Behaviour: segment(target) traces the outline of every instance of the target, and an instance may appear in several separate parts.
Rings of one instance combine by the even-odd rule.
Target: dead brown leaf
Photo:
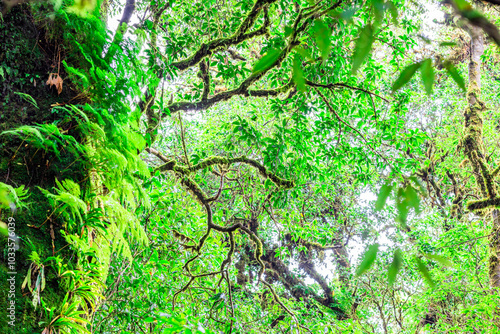
[[[49,86],[55,86],[57,90],[58,94],[58,95],[62,92],[63,80],[59,75],[58,73],[50,73],[49,76],[49,78],[46,83]]]

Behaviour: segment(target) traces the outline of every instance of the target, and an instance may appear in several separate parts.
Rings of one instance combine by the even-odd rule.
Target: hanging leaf
[[[408,206],[414,208],[414,209],[417,214],[420,213],[420,199],[415,189],[410,185],[408,185],[405,189],[405,193],[406,201],[408,204]]]
[[[443,64],[447,71],[449,73],[452,78],[463,91],[466,91],[465,83],[463,78],[462,77],[458,72],[458,71],[451,61],[446,60]]]
[[[423,61],[422,62],[420,69],[425,90],[428,95],[432,94],[433,85],[434,81],[434,73],[431,59],[427,59]]]
[[[331,41],[330,39],[331,35],[331,31],[329,27],[321,20],[317,19],[315,22],[313,29],[316,42],[321,52],[322,59],[325,60],[328,56],[330,52],[331,45]]]
[[[52,87],[53,86],[55,87],[58,93],[58,95],[62,92],[63,80],[59,75],[58,73],[51,73],[50,72],[49,77],[46,83],[47,85]]]
[[[46,281],[44,273],[44,266],[42,266],[40,271],[41,281],[41,286],[40,290],[42,291],[44,290],[46,285]]]
[[[22,99],[27,102],[34,106],[35,108],[39,109],[39,108],[36,101],[33,97],[28,94],[27,94],[20,92],[15,92],[13,93],[21,97],[21,99]]]
[[[356,276],[360,276],[367,271],[368,271],[373,264],[376,258],[378,251],[379,246],[378,244],[374,244],[369,246],[363,257],[363,259],[356,271]]]
[[[27,285],[31,293],[31,265],[28,270],[27,274],[22,284],[21,289],[24,289]]]
[[[397,194],[396,203],[396,207],[398,214],[396,220],[400,222],[404,226],[406,226],[406,222],[409,209],[408,206],[408,202],[406,199],[406,192],[404,188],[399,188]]]
[[[432,279],[428,270],[426,266],[423,262],[419,257],[415,257],[415,259],[417,263],[417,267],[422,276],[428,283],[431,287],[434,287],[435,285],[434,281]]]
[[[446,258],[439,255],[428,254],[424,254],[425,257],[429,259],[437,262],[446,267],[453,267],[454,265],[450,260]]]
[[[0,222],[0,234],[7,236],[9,235],[9,233],[7,224],[1,221]]]
[[[379,26],[379,24],[383,21],[385,9],[386,9],[385,6],[384,2],[381,0],[372,0],[372,3],[374,11],[375,21],[374,19],[375,26]]]
[[[392,1],[387,1],[385,4],[386,7],[389,12],[390,12],[393,24],[396,26],[398,26],[398,13],[397,8]]]
[[[455,46],[458,44],[454,42],[445,42],[447,41],[439,43],[439,46],[445,47],[446,46]]]
[[[97,0],[75,0],[73,6],[68,7],[67,10],[68,12],[73,13],[80,16],[85,17],[91,12],[93,11],[97,4]]]
[[[353,54],[352,63],[352,72],[354,75],[361,66],[371,50],[374,38],[373,37],[373,29],[370,23],[361,30],[358,40],[356,42],[355,49]]]
[[[378,211],[382,210],[394,186],[392,185],[390,181],[388,183],[384,184],[381,188],[377,198],[377,200],[375,204],[375,210]]]
[[[266,54],[257,61],[253,68],[252,73],[257,74],[265,71],[274,65],[279,58],[281,53],[281,50],[277,48],[276,48],[269,50]]]
[[[392,87],[392,91],[394,92],[398,90],[408,82],[419,68],[420,68],[421,64],[420,62],[405,67],[398,78],[394,83]]]
[[[388,269],[388,281],[390,285],[393,285],[395,281],[397,275],[401,268],[402,264],[402,254],[401,250],[397,249],[395,250],[393,259]]]
[[[306,59],[312,62],[316,60],[311,56],[310,52],[301,46],[298,46],[294,48],[295,51],[305,59]]]
[[[301,65],[300,59],[298,55],[295,55],[293,62],[293,72],[292,76],[293,80],[297,86],[298,90],[302,92],[306,92],[306,87],[304,75]]]

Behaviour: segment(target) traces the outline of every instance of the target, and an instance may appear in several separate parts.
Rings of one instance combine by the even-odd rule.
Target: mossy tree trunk
[[[2,321],[0,325],[0,333],[39,333],[44,329],[38,325],[44,319],[40,304],[35,306],[34,297],[27,287],[20,289],[33,261],[30,256],[34,248],[42,260],[55,255],[76,261],[61,233],[63,229],[61,220],[51,213],[54,209],[39,188],[50,189],[55,185],[55,179],[61,180],[66,178],[80,180],[85,179],[83,164],[72,154],[62,149],[58,156],[28,144],[23,138],[4,134],[0,138],[0,181],[15,188],[23,185],[27,187],[30,195],[26,208],[12,212],[8,210],[0,210],[0,220],[5,221],[11,216],[15,221],[15,233],[20,239],[15,259],[15,278],[16,282],[15,303],[15,320],[12,325]],[[52,109],[53,105],[62,104],[75,98],[78,93],[68,79],[61,62],[65,59],[66,47],[56,31],[49,31],[49,29],[61,29],[57,24],[45,24],[39,22],[39,13],[35,13],[31,4],[25,3],[13,7],[5,12],[0,23],[0,133],[20,127],[57,122],[62,116]],[[47,266],[44,271],[46,284],[41,296],[48,306],[59,306],[63,301],[66,291],[61,286],[61,280],[54,271]],[[1,235],[2,251],[0,258],[0,286],[4,292],[8,290],[5,286],[8,273],[5,246],[6,239]],[[50,73],[58,72],[64,80],[62,91],[58,93],[54,87],[49,87],[45,83]],[[6,320],[7,295],[2,293],[0,297],[0,317]],[[28,95],[33,99],[34,103],[24,96]],[[63,129],[73,133],[69,124],[68,129]],[[85,189],[85,181],[80,186]],[[31,278],[36,280],[36,274]]]
[[[471,51],[469,67],[469,85],[467,95],[467,99],[468,105],[464,112],[465,123],[464,124],[464,132],[465,136],[463,142],[465,153],[472,167],[476,183],[483,198],[478,201],[469,202],[467,207],[471,210],[475,210],[487,214],[491,213],[492,221],[492,230],[489,239],[489,277],[491,287],[500,287],[500,212],[497,208],[500,204],[495,182],[496,171],[489,167],[483,141],[483,113],[487,109],[485,104],[480,100],[481,90],[481,57],[484,52],[484,39],[481,28],[476,27],[472,27],[469,32],[471,37]],[[492,212],[487,212],[490,208]]]

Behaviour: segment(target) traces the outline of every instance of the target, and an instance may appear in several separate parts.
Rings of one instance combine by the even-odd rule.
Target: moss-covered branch
[[[274,97],[287,92],[295,86],[291,81],[284,85],[275,89],[267,89],[255,90],[249,89],[249,86],[255,82],[263,76],[262,73],[258,75],[253,75],[248,78],[238,87],[234,89],[222,92],[205,99],[202,98],[200,101],[193,102],[183,101],[172,103],[167,108],[170,113],[174,113],[180,111],[200,111],[205,110],[218,103],[229,100],[236,96],[270,97]]]
[[[249,13],[235,33],[231,36],[226,38],[221,38],[213,40],[207,43],[203,43],[198,50],[189,57],[183,60],[169,64],[179,70],[184,70],[198,64],[204,58],[211,55],[217,51],[225,50],[230,46],[239,44],[246,40],[250,39],[254,37],[267,34],[270,23],[266,6],[277,1],[275,0],[257,0]],[[264,24],[258,29],[251,32],[247,32],[254,24],[259,15],[262,10],[264,11]]]
[[[192,110],[197,111],[206,110],[217,103],[228,100],[235,96],[251,96],[262,97],[275,96],[289,91],[295,86],[291,80],[283,86],[275,89],[263,90],[251,90],[249,87],[262,78],[268,72],[272,69],[280,66],[283,61],[293,49],[295,47],[300,44],[299,39],[299,34],[306,30],[310,25],[316,16],[324,15],[325,9],[321,8],[319,1],[318,4],[305,9],[300,10],[292,26],[293,32],[288,39],[287,44],[281,51],[274,63],[263,71],[255,72],[249,76],[236,88],[219,93],[209,98],[194,102],[183,101],[172,103],[166,108],[165,112],[173,113],[184,110]],[[199,56],[193,55],[193,59],[188,62],[190,64],[197,64],[204,57],[211,54],[211,50],[215,45],[219,45],[219,40],[215,40],[206,45],[202,45],[202,49],[198,50]],[[342,1],[339,1],[332,6],[328,7],[328,10],[338,7]],[[173,66],[180,68],[174,62]]]
[[[493,179],[496,178],[500,171],[500,162],[499,163],[498,162],[499,166],[495,169],[492,171],[491,176]]]
[[[214,165],[230,165],[236,163],[243,163],[251,166],[257,169],[261,175],[272,180],[278,187],[289,188],[294,187],[294,182],[291,180],[284,179],[269,171],[264,165],[253,159],[243,156],[232,158],[217,156],[213,156],[206,159],[191,167],[185,167],[179,166],[175,160],[170,159],[154,148],[146,148],[146,151],[158,157],[166,163],[157,168],[161,171],[173,171],[188,176],[190,173],[195,172]],[[200,200],[202,198],[198,190],[199,186],[191,184],[195,182],[188,177],[182,182],[186,182],[186,186],[195,193]],[[206,195],[201,202],[207,200]]]
[[[200,69],[199,75],[202,80],[203,84],[202,101],[207,99],[209,94],[210,88],[210,77],[208,69],[209,67],[209,59],[201,61],[199,65]]]
[[[471,211],[480,210],[482,210],[491,207],[500,207],[500,197],[495,197],[497,198],[491,198],[474,201],[469,201],[467,204],[467,209]]]

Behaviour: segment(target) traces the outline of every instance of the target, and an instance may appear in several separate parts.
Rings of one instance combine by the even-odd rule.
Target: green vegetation
[[[0,333],[490,333],[500,333],[500,39],[499,0],[467,1],[347,0],[138,1],[66,0],[37,2],[6,0],[0,3],[0,248],[0,306]]]

